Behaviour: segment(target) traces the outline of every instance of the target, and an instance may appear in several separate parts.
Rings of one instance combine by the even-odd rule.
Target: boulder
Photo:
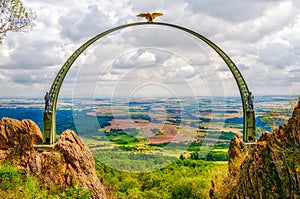
[[[9,118],[2,118],[0,121],[0,162],[10,161],[11,163],[24,170],[30,174],[38,176],[41,180],[41,185],[49,185],[54,184],[58,185],[63,189],[74,186],[74,182],[85,189],[90,190],[92,194],[92,198],[106,198],[104,188],[97,176],[95,166],[95,162],[90,151],[81,139],[74,131],[68,130],[64,131],[53,147],[42,147],[36,148],[35,145],[42,145],[42,134],[38,126],[32,120],[26,120],[20,121]]]
[[[235,137],[231,140],[229,151],[229,173],[222,186],[217,188],[212,186],[211,193],[211,198],[233,198],[237,199],[242,198],[255,198],[259,199],[270,198],[283,198],[300,199],[300,100],[298,105],[294,110],[292,116],[285,125],[280,126],[271,133],[265,132],[260,136],[256,143],[252,144],[244,144],[241,138]]]

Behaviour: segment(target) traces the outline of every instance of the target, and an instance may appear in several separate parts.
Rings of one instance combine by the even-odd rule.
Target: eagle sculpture
[[[153,21],[156,17],[161,16],[163,16],[163,14],[158,12],[152,12],[154,13],[149,12],[145,12],[147,13],[142,13],[137,15],[137,17],[144,17],[147,21],[149,23],[153,23]]]

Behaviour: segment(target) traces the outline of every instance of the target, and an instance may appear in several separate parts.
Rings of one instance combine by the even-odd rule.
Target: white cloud
[[[153,54],[149,52],[145,51],[147,52],[144,52],[139,56],[137,60],[143,62],[154,62],[156,61],[156,57],[155,54]]]
[[[299,58],[293,53],[293,49],[289,46],[285,44],[279,43],[269,43],[271,44],[267,44],[266,48],[262,49],[258,54],[259,55],[259,59],[258,61],[264,64],[269,65],[276,67],[286,67],[293,64]]]
[[[98,31],[108,29],[110,25],[113,25],[112,21],[109,16],[99,9],[98,5],[88,5],[86,11],[80,7],[72,8],[62,16],[59,19],[59,24],[61,27],[61,37],[69,39],[73,42],[78,42],[78,41],[95,35],[99,33]]]
[[[209,38],[224,50],[229,55],[239,68],[253,93],[264,94],[293,94],[298,92],[300,69],[300,3],[296,1],[257,0],[249,1],[229,0],[225,2],[220,0],[176,0],[171,3],[166,0],[136,0],[102,1],[90,0],[76,1],[72,0],[60,1],[41,1],[35,0],[23,2],[37,12],[36,26],[29,34],[17,33],[8,33],[0,47],[0,68],[1,96],[10,95],[16,95],[41,96],[50,86],[57,72],[70,55],[86,41],[97,34],[119,25],[144,20],[136,17],[137,13],[149,11],[159,11],[165,14],[156,20],[177,24],[191,29]],[[74,64],[67,77],[63,86],[65,95],[72,93],[75,81],[77,90],[82,90],[86,86],[93,90],[102,75],[103,91],[110,93],[114,82],[121,80],[122,85],[129,84],[131,79],[131,87],[152,80],[169,85],[177,85],[178,90],[185,88],[179,86],[180,83],[189,84],[195,88],[204,87],[205,81],[210,89],[222,93],[238,95],[238,91],[234,80],[228,68],[210,47],[186,33],[166,27],[149,25],[129,28],[107,36],[85,51]],[[221,81],[225,88],[219,87]],[[10,92],[1,92],[5,90],[10,90]]]
[[[4,81],[6,78],[1,72],[0,75],[0,81]]]

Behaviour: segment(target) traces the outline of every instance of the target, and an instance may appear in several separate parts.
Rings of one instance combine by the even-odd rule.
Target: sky
[[[208,38],[220,47],[233,61],[239,69],[252,93],[256,95],[300,95],[300,1],[288,0],[228,0],[224,1],[218,0],[156,0],[66,0],[62,1],[52,0],[24,0],[24,5],[36,12],[36,26],[28,33],[21,33],[9,32],[3,40],[0,50],[0,97],[43,97],[45,92],[49,90],[56,75],[69,56],[85,42],[96,35],[107,30],[123,24],[146,21],[135,16],[143,12],[162,12],[165,16],[157,17],[155,21],[174,24],[188,28]],[[170,27],[149,25],[121,29],[102,38],[92,45],[76,60],[65,79],[59,96],[66,97],[123,97],[130,98],[147,96],[165,96],[172,97],[204,95],[213,96],[238,96],[239,92],[232,74],[220,57],[208,46],[203,42],[184,32]]]

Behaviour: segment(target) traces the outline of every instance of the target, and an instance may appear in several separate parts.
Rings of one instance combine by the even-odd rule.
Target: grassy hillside
[[[182,160],[179,159],[167,167],[153,172],[145,173],[132,173],[122,172],[112,169],[97,161],[96,166],[99,178],[106,187],[106,193],[111,198],[165,198],[208,198],[209,190],[211,186],[211,180],[218,182],[227,174],[227,162],[212,162],[197,160],[186,159]],[[76,185],[63,191],[59,186],[40,186],[38,178],[27,174],[23,171],[8,163],[0,164],[0,194],[1,198],[13,199],[18,198],[26,199],[49,198],[57,198],[61,199],[68,198],[90,198],[90,192],[81,190],[83,189]]]
[[[63,199],[76,198],[81,199],[90,198],[90,192],[82,190],[82,188],[74,184],[73,188],[67,188],[66,190],[62,190],[60,187],[52,185],[53,186],[40,186],[38,178],[30,175],[27,175],[25,171],[19,169],[9,163],[0,164],[0,194],[1,198],[10,199],[22,198],[23,199]]]

